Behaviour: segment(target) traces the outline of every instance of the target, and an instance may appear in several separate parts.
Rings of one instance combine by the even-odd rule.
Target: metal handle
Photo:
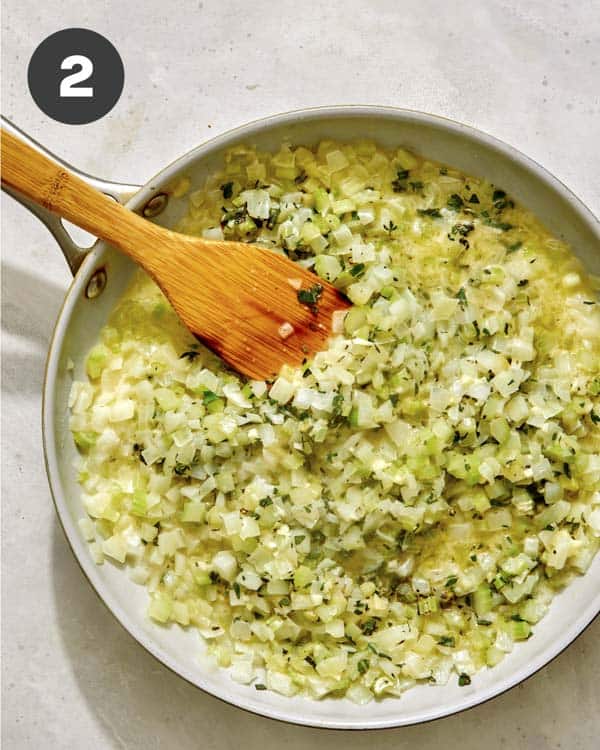
[[[57,241],[74,276],[90,249],[80,247],[72,238],[65,227],[61,218],[32,202],[16,191],[3,185],[3,190],[24,206],[44,223]],[[78,170],[53,154],[2,116],[2,127],[14,134],[33,148],[73,172],[86,183],[124,205],[137,193],[141,186],[137,185],[123,184],[100,179]]]

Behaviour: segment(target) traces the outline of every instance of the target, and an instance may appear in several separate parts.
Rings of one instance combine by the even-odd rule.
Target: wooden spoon
[[[351,305],[334,287],[282,255],[266,249],[240,242],[214,241],[182,235],[155,225],[120,205],[3,129],[1,142],[2,182],[39,204],[108,242],[132,258],[155,280],[183,322],[191,332],[239,372],[256,379],[274,378],[284,364],[299,365],[325,345],[332,328],[332,314],[338,310],[345,310]]]

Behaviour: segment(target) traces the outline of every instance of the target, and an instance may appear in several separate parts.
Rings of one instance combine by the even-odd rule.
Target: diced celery
[[[490,587],[486,584],[481,584],[471,595],[472,606],[478,618],[482,618],[493,609],[493,599]]]
[[[330,206],[330,196],[325,189],[320,188],[314,192],[314,202],[316,210],[321,214],[325,214]]]
[[[170,619],[173,608],[173,602],[171,598],[165,594],[157,593],[153,597],[148,608],[148,613],[151,618],[156,621],[164,624]]]
[[[141,516],[145,516],[147,512],[147,493],[140,489],[136,489],[133,494],[132,498],[131,507],[131,513],[135,515]]]
[[[297,589],[301,589],[311,583],[314,577],[314,572],[309,568],[305,566],[301,566],[296,569],[294,576],[294,584]]]
[[[336,257],[327,255],[319,255],[315,261],[315,269],[317,274],[328,281],[333,282],[338,276],[342,270],[340,262],[338,261]]]
[[[439,608],[439,604],[438,599],[434,596],[430,596],[425,598],[419,599],[417,603],[418,611],[420,615],[424,615],[431,614],[437,612]]]
[[[90,431],[80,431],[73,433],[73,438],[75,443],[81,450],[85,451],[94,446],[99,436],[98,432]]]
[[[86,361],[86,371],[88,376],[92,379],[97,379],[101,374],[106,364],[110,352],[104,345],[99,344],[90,351]]]
[[[511,637],[515,640],[523,640],[528,638],[531,634],[531,627],[529,623],[523,620],[511,620],[508,624],[509,629]]]
[[[206,507],[202,502],[192,501],[188,501],[184,505],[181,515],[182,522],[189,523],[201,523],[204,519],[206,512]]]

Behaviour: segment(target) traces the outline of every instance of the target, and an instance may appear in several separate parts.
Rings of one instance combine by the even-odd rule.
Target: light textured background
[[[380,0],[371,1],[232,0],[119,2],[4,0],[2,34],[3,113],[52,149],[87,171],[117,180],[143,182],[164,164],[210,136],[256,117],[303,106],[336,103],[392,104],[442,114],[479,127],[515,145],[554,172],[598,214],[600,210],[600,7],[597,0],[545,0],[472,2]],[[3,195],[3,493],[2,506],[3,702],[2,737],[5,749],[140,748],[264,749],[337,748],[504,748],[592,750],[600,733],[600,652],[595,641],[600,634],[598,622],[548,668],[508,694],[463,714],[424,726],[369,734],[334,733],[291,727],[245,714],[201,693],[160,666],[123,631],[93,593],[77,567],[55,518],[44,474],[40,430],[40,400],[46,345],[70,276],[47,231],[19,206]],[[108,117],[92,125],[72,127],[49,121],[33,104],[26,87],[26,65],[36,45],[51,32],[70,26],[84,26],[109,36],[124,58],[126,81],[123,97]]]

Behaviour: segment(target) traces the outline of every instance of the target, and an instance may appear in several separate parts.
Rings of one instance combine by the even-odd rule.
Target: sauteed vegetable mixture
[[[198,629],[219,666],[231,668],[232,679],[286,695],[345,696],[361,704],[382,696],[398,696],[417,681],[468,684],[478,669],[494,665],[534,631],[556,592],[588,568],[600,542],[600,317],[597,282],[589,278],[571,252],[500,188],[399,149],[387,152],[369,141],[346,144],[324,141],[314,149],[284,146],[274,155],[239,146],[228,152],[223,171],[189,196],[189,211],[178,229],[191,234],[255,242],[285,253],[343,290],[355,306],[339,321],[328,350],[308,357],[302,369],[283,369],[274,382],[244,381],[189,335],[154,284],[140,272],[87,358],[87,378],[72,383],[71,429],[81,454],[79,474],[87,516],[80,524],[97,562],[117,561],[149,592],[149,616],[157,622]]]

